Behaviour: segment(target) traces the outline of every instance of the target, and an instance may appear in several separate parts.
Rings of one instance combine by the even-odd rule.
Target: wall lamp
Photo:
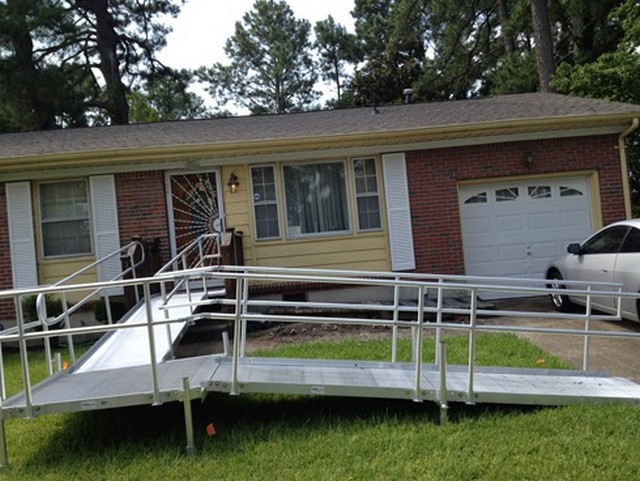
[[[236,173],[231,173],[231,174],[227,183],[227,186],[229,186],[230,192],[233,193],[237,193],[240,185],[239,178],[234,174]]]
[[[524,161],[525,165],[528,169],[532,169],[533,164],[534,160],[533,154],[530,152],[528,152],[525,157]]]

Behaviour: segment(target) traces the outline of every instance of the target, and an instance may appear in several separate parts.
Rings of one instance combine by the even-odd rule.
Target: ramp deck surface
[[[424,364],[421,371],[420,389],[416,392],[415,363],[388,363],[373,361],[338,361],[303,359],[258,358],[248,357],[239,359],[236,393],[269,393],[384,398],[432,401],[439,401],[440,374],[436,365]],[[555,405],[595,402],[623,402],[640,403],[640,385],[623,378],[610,377],[603,373],[578,371],[488,367],[477,367],[474,373],[473,388],[470,395],[468,369],[464,366],[448,366],[446,401],[493,403]],[[61,373],[33,387],[32,403],[37,414],[82,411],[154,403],[150,366],[130,366],[84,372],[78,371]],[[203,396],[208,392],[233,392],[233,363],[230,357],[212,355],[161,362],[158,366],[160,402],[183,400],[182,379],[188,376],[192,392],[188,396],[195,397]],[[26,405],[24,395],[20,394],[5,401],[3,407],[6,417],[24,417]]]

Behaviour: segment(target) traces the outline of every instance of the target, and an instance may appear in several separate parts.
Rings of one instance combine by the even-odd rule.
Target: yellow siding
[[[52,260],[39,260],[39,280],[40,284],[45,285],[53,284],[94,262],[96,258],[88,257],[67,258]],[[71,284],[92,283],[97,281],[97,273],[94,268],[73,280]],[[76,302],[87,294],[83,292],[69,293],[68,300],[71,302]]]
[[[258,241],[254,239],[253,222],[253,208],[251,200],[251,186],[250,169],[248,165],[223,166],[221,173],[222,182],[224,187],[224,209],[227,226],[243,232],[243,240],[245,264],[266,266],[289,267],[328,268],[381,271],[388,271],[390,267],[390,258],[386,230],[362,233],[355,232],[338,236],[322,236],[300,239],[285,239],[285,216],[278,164],[276,170],[282,237],[278,240]],[[355,230],[356,221],[355,204],[355,196],[350,172],[347,185],[350,206],[352,230]],[[377,166],[382,223],[385,227],[382,170],[378,162]],[[225,184],[232,173],[238,176],[240,184],[238,192],[231,194]]]

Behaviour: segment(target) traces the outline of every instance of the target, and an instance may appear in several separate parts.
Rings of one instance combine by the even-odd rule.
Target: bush
[[[122,318],[126,311],[124,299],[118,299],[110,298],[110,305],[112,317],[113,322],[116,322]],[[107,315],[106,304],[103,297],[94,303],[94,314],[97,321],[103,322],[107,322]]]
[[[38,320],[38,316],[36,306],[37,295],[22,297],[22,307],[24,320],[29,322]],[[55,317],[61,314],[63,310],[62,301],[52,294],[47,294],[45,297],[46,311],[48,317]]]

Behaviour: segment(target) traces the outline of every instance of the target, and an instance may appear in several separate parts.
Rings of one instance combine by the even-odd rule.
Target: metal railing
[[[172,271],[164,270],[153,277],[74,285],[62,285],[0,292],[0,298],[13,298],[18,306],[23,296],[52,294],[67,295],[79,291],[132,287],[142,287],[146,317],[144,322],[78,327],[65,326],[61,331],[35,331],[19,318],[16,332],[0,332],[0,342],[17,342],[20,351],[26,412],[33,414],[32,389],[29,373],[28,341],[62,335],[101,334],[126,329],[147,328],[147,345],[139,348],[150,352],[150,369],[154,403],[161,403],[158,373],[159,360],[155,352],[156,336],[155,327],[185,321],[184,316],[171,316],[172,307],[163,296],[164,319],[155,321],[152,311],[152,291],[157,285],[163,293],[175,292],[175,285],[203,280],[203,291],[208,280],[234,280],[236,287],[235,298],[189,299],[190,321],[232,322],[233,326],[233,346],[228,354],[231,358],[230,390],[233,395],[239,393],[240,360],[246,355],[247,324],[264,322],[326,324],[389,327],[391,332],[390,362],[397,362],[398,329],[406,329],[411,333],[414,374],[413,396],[416,400],[421,399],[424,332],[434,331],[438,347],[434,360],[440,379],[438,402],[445,408],[447,403],[447,361],[443,346],[445,332],[468,332],[468,390],[465,401],[473,404],[477,335],[483,332],[522,332],[585,336],[583,370],[588,369],[590,337],[614,337],[639,338],[639,333],[605,331],[592,329],[592,320],[619,320],[619,313],[605,314],[592,311],[591,298],[614,297],[619,307],[622,298],[638,298],[638,294],[620,292],[620,285],[571,282],[571,289],[549,289],[545,280],[489,278],[335,270],[292,269],[243,266],[214,266]],[[250,284],[320,282],[344,288],[377,287],[391,291],[390,302],[384,303],[371,299],[360,301],[288,301],[261,299],[251,294]],[[546,295],[556,293],[585,298],[585,313],[566,313],[483,309],[476,300],[488,291],[516,295]],[[518,318],[531,318],[584,321],[584,329],[539,327],[518,324]],[[463,307],[446,305],[447,293],[466,293],[469,304]],[[484,324],[477,322],[480,316],[511,318],[512,322],[501,324]],[[199,312],[198,308],[217,303],[225,308],[216,312]],[[447,322],[446,316],[464,316],[465,321]],[[1,370],[2,399],[6,399],[3,366]],[[292,309],[289,313],[269,311],[275,308]],[[304,312],[305,307],[314,312]]]

